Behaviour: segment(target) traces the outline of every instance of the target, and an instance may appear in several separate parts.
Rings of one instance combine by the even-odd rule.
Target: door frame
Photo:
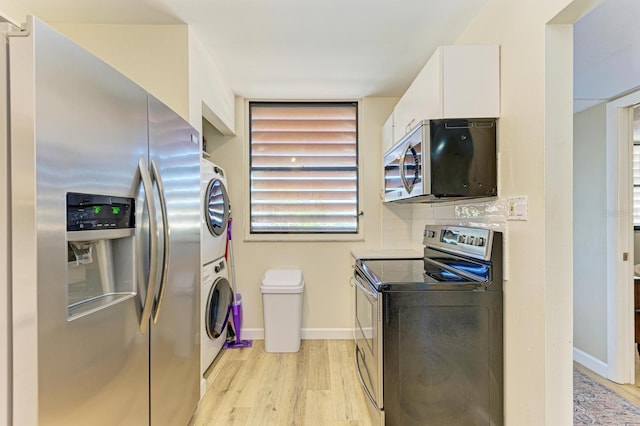
[[[620,383],[634,383],[635,377],[633,329],[634,325],[633,304],[633,178],[632,160],[633,156],[633,105],[640,103],[640,90],[610,102],[606,106],[606,136],[607,240],[607,354],[608,379]],[[622,260],[625,253],[630,256],[631,261]]]

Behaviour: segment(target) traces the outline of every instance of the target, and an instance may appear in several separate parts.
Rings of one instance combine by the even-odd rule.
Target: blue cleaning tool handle
[[[232,238],[232,218],[230,217],[229,216],[227,230],[227,234],[228,240],[231,240]]]

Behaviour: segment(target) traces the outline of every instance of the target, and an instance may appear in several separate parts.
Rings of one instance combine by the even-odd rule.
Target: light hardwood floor
[[[206,373],[208,390],[192,419],[191,426],[269,425],[342,426],[350,425],[370,426],[368,407],[354,368],[354,344],[352,340],[304,340],[298,353],[267,353],[264,348],[264,340],[256,340],[252,348],[223,350]]]
[[[235,425],[254,426],[294,426],[371,426],[366,399],[361,389],[354,367],[354,343],[350,340],[304,340],[298,353],[266,353],[263,340],[255,340],[252,348],[223,350],[206,373],[208,390],[189,426],[230,426]],[[640,360],[636,355],[636,385],[620,385],[601,377],[577,363],[575,367],[594,380],[640,406]]]

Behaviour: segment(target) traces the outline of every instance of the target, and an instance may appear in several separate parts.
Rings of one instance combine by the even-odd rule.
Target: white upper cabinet
[[[457,45],[439,47],[398,102],[393,112],[393,143],[409,132],[420,121],[426,119],[455,118],[475,118],[500,117],[500,90],[499,45]]]
[[[393,111],[392,113],[384,124],[382,128],[381,137],[381,151],[383,154],[393,145],[394,139],[394,116]]]

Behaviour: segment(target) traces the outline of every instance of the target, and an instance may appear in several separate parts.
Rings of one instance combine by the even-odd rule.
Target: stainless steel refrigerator
[[[200,213],[199,148],[197,132],[173,111],[118,72],[37,19],[29,18],[25,31],[8,34],[9,176],[7,187],[10,258],[11,330],[11,413],[14,425],[187,425],[199,401]]]

